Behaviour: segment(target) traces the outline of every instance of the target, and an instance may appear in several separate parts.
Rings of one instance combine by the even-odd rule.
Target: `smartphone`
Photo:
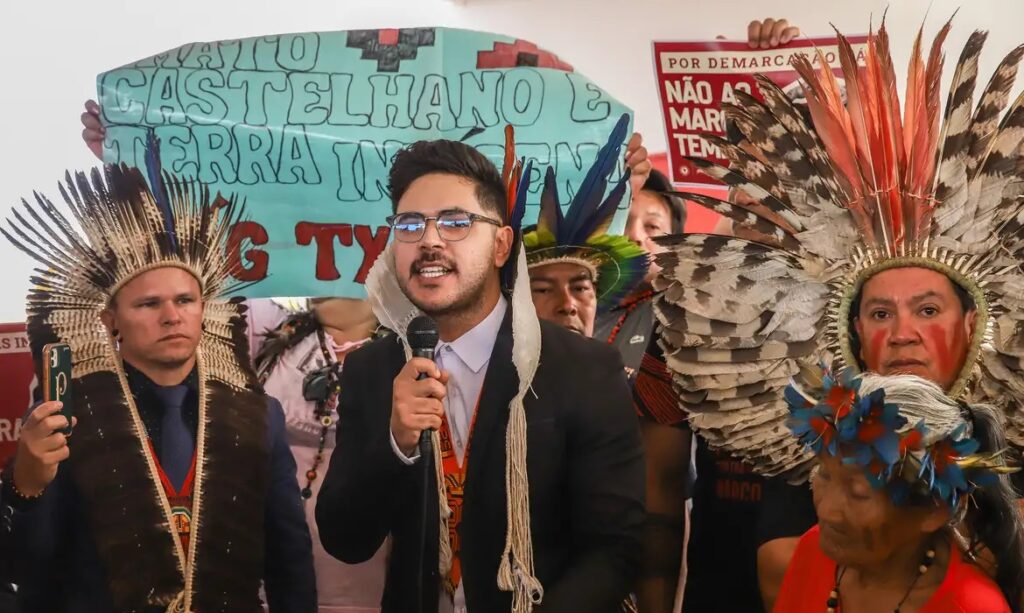
[[[71,393],[72,359],[70,346],[62,343],[46,344],[43,349],[43,357],[44,401],[59,401],[63,403],[61,412],[66,418],[69,424],[67,428],[60,431],[66,435],[71,434],[71,423],[73,412]]]

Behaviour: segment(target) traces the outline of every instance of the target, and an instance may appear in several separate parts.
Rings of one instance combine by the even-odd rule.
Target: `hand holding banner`
[[[721,164],[729,163],[714,146],[704,141],[700,134],[726,135],[722,104],[735,101],[736,92],[741,91],[761,98],[753,76],[759,73],[768,77],[794,99],[803,97],[798,75],[790,66],[795,55],[809,55],[817,69],[819,61],[816,53],[819,49],[835,74],[841,76],[835,37],[796,40],[772,49],[751,49],[747,42],[714,41],[702,42],[653,42],[654,62],[667,136],[670,177],[675,184],[721,187],[716,181],[696,171],[693,165],[682,158],[689,156],[706,158]],[[863,61],[867,36],[849,36],[850,41],[859,62]]]

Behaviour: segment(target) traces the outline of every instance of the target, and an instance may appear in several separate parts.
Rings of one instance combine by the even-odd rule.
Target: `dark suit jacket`
[[[14,510],[5,503],[0,493],[0,510],[11,518],[0,529],[0,557],[14,573],[14,582],[18,584],[21,609],[26,612],[106,613],[114,610],[103,566],[88,528],[87,512],[68,470],[62,464],[55,479],[40,498],[23,511]],[[265,551],[266,569],[264,577],[268,603],[271,611],[316,612],[316,595],[311,538],[301,505],[295,463],[285,437],[285,424],[282,408],[276,399],[270,398],[268,404],[268,432],[270,440],[270,488],[266,496],[265,525]]]
[[[535,571],[545,590],[540,612],[613,612],[630,590],[639,564],[644,513],[644,467],[640,436],[621,361],[615,349],[543,321],[540,365],[525,403],[528,426],[527,458]],[[438,573],[438,506],[436,488],[428,487],[428,536],[424,566],[417,569],[425,458],[408,467],[396,455],[390,443],[390,417],[393,380],[406,361],[396,336],[374,342],[348,356],[343,373],[337,446],[318,499],[316,518],[322,542],[327,552],[348,563],[369,560],[390,532],[393,546],[383,600],[383,613],[415,613],[417,573],[424,577],[423,611],[437,611],[440,585]],[[511,595],[497,589],[496,576],[506,537],[505,436],[509,403],[519,384],[512,361],[510,310],[499,333],[488,367],[472,439],[460,532],[463,580],[468,610],[472,613],[497,613],[511,610]]]

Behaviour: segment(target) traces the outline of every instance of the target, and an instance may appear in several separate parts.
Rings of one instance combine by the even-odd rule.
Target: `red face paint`
[[[882,328],[872,332],[868,344],[868,350],[863,357],[866,367],[871,371],[879,371],[881,367],[881,358],[887,341],[888,333],[888,329]]]
[[[966,358],[967,345],[961,322],[953,321],[946,324],[931,324],[924,329],[925,343],[933,361],[932,366],[934,380],[947,387],[951,386],[956,380]]]

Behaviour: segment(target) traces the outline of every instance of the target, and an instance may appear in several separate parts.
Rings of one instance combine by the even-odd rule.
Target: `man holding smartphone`
[[[141,171],[123,166],[94,171],[91,182],[81,173],[62,188],[74,217],[73,225],[42,197],[2,233],[43,265],[28,299],[28,334],[36,357],[47,343],[67,343],[75,360],[70,392],[75,414],[69,425],[60,402],[43,402],[27,415],[12,468],[4,471],[0,493],[0,558],[13,572],[20,606],[26,611],[261,611],[261,586],[271,611],[315,611],[316,599],[310,536],[302,513],[294,461],[286,443],[281,405],[263,393],[249,364],[242,304],[219,300],[234,265],[224,257],[228,229],[241,211],[197,185],[163,185],[156,160],[148,172],[156,188],[151,192]]]

